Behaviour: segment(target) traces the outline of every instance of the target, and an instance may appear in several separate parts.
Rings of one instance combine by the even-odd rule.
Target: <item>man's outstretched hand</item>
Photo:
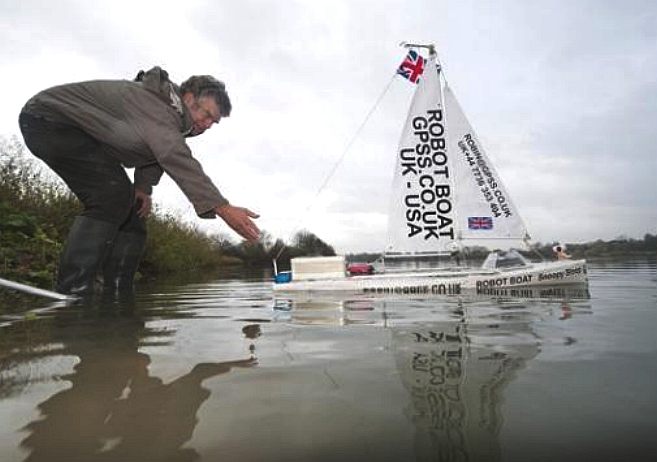
[[[248,241],[256,242],[260,236],[260,231],[251,218],[258,218],[259,215],[245,208],[226,204],[215,209],[216,214],[220,217],[236,232]]]

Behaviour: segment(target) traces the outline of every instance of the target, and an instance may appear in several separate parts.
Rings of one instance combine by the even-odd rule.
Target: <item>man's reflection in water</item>
[[[22,442],[22,446],[31,451],[25,461],[150,461],[154,460],[191,461],[199,459],[195,449],[182,447],[191,437],[198,420],[196,416],[200,406],[210,396],[210,391],[202,387],[202,381],[228,372],[234,367],[251,367],[257,364],[253,350],[249,358],[219,363],[199,363],[186,374],[168,383],[150,375],[148,368],[150,361],[149,356],[138,351],[139,347],[167,337],[171,332],[148,330],[139,314],[122,303],[123,310],[105,306],[85,309],[80,319],[60,319],[56,330],[60,337],[53,340],[64,344],[64,351],[58,350],[57,355],[72,355],[80,358],[72,373],[60,378],[71,383],[70,387],[50,397],[38,406],[42,418],[28,424],[25,429],[31,432]]]

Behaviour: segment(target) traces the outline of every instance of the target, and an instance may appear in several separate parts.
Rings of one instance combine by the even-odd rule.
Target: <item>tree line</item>
[[[81,211],[81,205],[58,178],[31,156],[27,155],[24,146],[17,138],[8,139],[0,138],[0,277],[50,288],[56,273],[59,255],[73,219]],[[288,245],[264,231],[257,243],[240,242],[235,244],[226,234],[207,234],[197,227],[155,207],[148,219],[148,238],[145,256],[140,266],[140,276],[150,278],[166,274],[200,272],[229,266],[270,267],[276,257],[281,269],[289,267],[289,260],[294,257],[310,255],[335,256],[334,248],[308,230],[299,231]],[[610,241],[597,240],[593,242],[567,244],[567,251],[575,258],[618,257],[657,253],[657,235],[646,234],[643,239],[620,237]],[[464,250],[464,255],[471,262],[484,259],[490,250],[483,247],[471,247]],[[555,243],[534,244],[530,253],[550,258]],[[347,254],[347,261],[373,262],[381,254]]]
[[[600,239],[595,241],[583,243],[565,243],[567,253],[574,259],[616,258],[642,256],[648,256],[657,257],[657,234],[646,233],[642,239],[637,239],[620,236],[613,240],[605,241]],[[553,248],[558,245],[565,245],[557,242],[545,243],[538,242],[533,244],[528,248],[520,252],[532,260],[544,259],[548,260],[552,258],[554,253]],[[490,252],[489,248],[481,246],[464,247],[460,252],[470,263],[484,260]],[[347,261],[371,262],[380,257],[381,253],[356,253],[347,255]]]

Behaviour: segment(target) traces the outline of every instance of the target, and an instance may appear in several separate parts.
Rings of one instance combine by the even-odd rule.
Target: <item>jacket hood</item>
[[[169,79],[168,72],[158,66],[156,66],[147,71],[140,70],[134,80],[141,83],[146,89],[156,94],[162,100],[175,109],[180,115],[183,121],[184,131],[191,129],[191,117],[183,103],[180,93],[180,88]]]

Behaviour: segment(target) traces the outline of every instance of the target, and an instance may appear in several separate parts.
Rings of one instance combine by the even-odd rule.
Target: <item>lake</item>
[[[141,287],[134,300],[95,303],[87,306],[40,305],[21,320],[7,319],[0,331],[0,461],[17,461],[363,461],[496,461],[657,460],[657,265],[654,259],[589,263],[589,293],[554,294],[549,298],[525,298],[508,294],[422,298],[404,297],[297,298],[275,297],[265,276],[232,276],[201,284],[164,284]]]

